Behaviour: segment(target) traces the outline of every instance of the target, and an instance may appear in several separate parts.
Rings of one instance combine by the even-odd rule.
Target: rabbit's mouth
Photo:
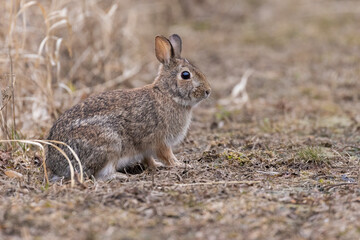
[[[205,89],[202,87],[198,87],[189,92],[185,95],[173,97],[173,100],[179,104],[189,107],[193,107],[210,96],[211,90],[210,88]]]
[[[183,100],[184,105],[193,107],[198,104],[203,100],[204,100],[209,97],[210,93],[210,90],[207,90],[195,89],[193,92],[189,93],[188,98],[187,100]]]
[[[209,88],[205,89],[201,88],[196,88],[192,93],[192,99],[193,99],[199,102],[209,97],[211,93],[211,89]]]

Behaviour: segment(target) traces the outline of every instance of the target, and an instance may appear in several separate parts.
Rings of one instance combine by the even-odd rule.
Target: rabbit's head
[[[182,105],[192,107],[210,95],[211,89],[209,84],[204,74],[195,66],[186,59],[181,57],[182,43],[181,39],[177,34],[173,34],[168,39],[162,36],[157,36],[155,39],[155,51],[157,59],[159,60],[161,64],[158,75],[154,84],[163,92],[170,95],[173,100]]]

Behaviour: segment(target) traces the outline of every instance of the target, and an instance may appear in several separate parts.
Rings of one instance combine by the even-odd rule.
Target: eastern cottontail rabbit
[[[204,74],[186,59],[181,57],[182,43],[181,38],[174,33],[168,39],[159,35],[155,39],[155,54],[161,64],[158,74],[153,83],[140,88],[126,90],[122,89],[106,92],[91,97],[69,109],[55,122],[50,131],[48,139],[62,141],[69,145],[77,154],[82,164],[86,176],[94,176],[100,179],[111,179],[118,171],[127,167],[141,162],[150,167],[154,168],[158,164],[153,157],[155,157],[168,167],[181,164],[174,155],[171,148],[183,140],[190,124],[192,108],[198,103],[209,96],[211,90]],[[47,147],[46,164],[52,175],[53,180],[61,177],[70,178],[70,172],[68,163],[58,151],[52,147]],[[67,153],[74,167],[78,170],[78,164],[65,146],[58,145]]]

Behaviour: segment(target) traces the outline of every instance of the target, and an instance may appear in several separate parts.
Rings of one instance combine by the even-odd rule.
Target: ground
[[[53,93],[45,94],[48,107],[40,111],[42,105],[20,104],[22,96],[39,91],[49,93],[49,89],[40,84],[33,88],[23,85],[33,77],[37,81],[46,81],[46,63],[22,65],[24,60],[14,59],[16,83],[18,133],[5,138],[43,139],[57,115],[89,94],[88,89],[95,92],[101,91],[107,76],[121,81],[104,85],[106,89],[121,87],[136,87],[151,82],[156,73],[156,60],[153,54],[153,37],[161,30],[163,34],[177,32],[183,39],[184,56],[192,59],[207,76],[213,90],[211,97],[195,109],[192,123],[185,141],[175,148],[175,155],[187,164],[185,168],[160,168],[155,171],[134,169],[127,179],[104,182],[88,179],[82,184],[78,182],[72,188],[70,182],[47,184],[41,166],[43,159],[41,150],[26,144],[3,144],[0,153],[0,239],[7,239],[356,239],[360,238],[360,191],[359,187],[360,133],[360,33],[357,28],[360,18],[360,5],[355,1],[266,0],[217,2],[204,0],[200,1],[170,1],[171,11],[168,2],[159,1],[153,4],[137,3],[128,12],[136,15],[138,24],[154,21],[159,24],[152,28],[143,27],[144,31],[136,36],[140,53],[126,52],[124,48],[107,48],[106,43],[118,46],[116,42],[104,39],[100,44],[91,45],[87,58],[99,47],[109,56],[100,64],[95,60],[76,65],[76,60],[62,62],[60,75],[53,77]],[[114,68],[135,61],[144,61],[131,77],[115,78],[125,70]],[[228,98],[243,76],[251,72],[245,90],[236,98]],[[72,25],[74,44],[72,58],[82,58],[76,50],[82,49],[76,27]],[[73,93],[67,95],[54,81],[65,82]],[[127,58],[118,62],[114,53],[121,50]],[[112,1],[108,1],[104,6],[96,6],[110,12]],[[124,32],[132,30],[131,20],[125,23]],[[65,47],[61,55],[65,59],[70,58]],[[247,94],[249,98],[240,101],[242,94]],[[28,79],[20,70],[30,72]],[[146,12],[137,16],[135,9]],[[9,33],[4,30],[1,37]],[[7,64],[2,71],[9,69]]]

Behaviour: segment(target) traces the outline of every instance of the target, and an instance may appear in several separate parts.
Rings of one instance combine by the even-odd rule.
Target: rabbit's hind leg
[[[114,161],[109,161],[96,175],[96,179],[100,180],[101,181],[106,181],[119,180],[123,180],[128,178],[128,176],[127,175],[123,173],[117,172],[116,167],[116,165]]]
[[[97,172],[95,177],[98,179],[102,180],[106,180],[115,173],[117,172],[115,166],[114,162],[113,161],[109,161],[99,172]]]

